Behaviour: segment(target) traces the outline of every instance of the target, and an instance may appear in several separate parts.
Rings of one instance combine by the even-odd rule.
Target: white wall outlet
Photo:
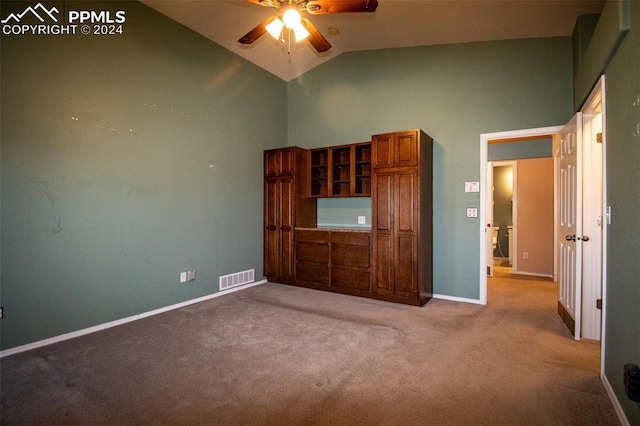
[[[479,187],[479,182],[465,182],[465,192],[479,192],[480,186]]]
[[[366,224],[366,216],[358,216],[357,219],[357,223],[360,224]]]
[[[527,252],[523,252],[523,259],[527,260],[529,257],[529,253]]]
[[[194,270],[190,270],[192,271],[187,271],[187,281],[194,281],[196,278],[196,271]]]
[[[474,207],[468,207],[466,210],[466,217],[469,218],[477,218],[478,216],[478,208]]]
[[[180,281],[180,283],[184,283],[187,282],[187,272],[181,272],[179,277]]]

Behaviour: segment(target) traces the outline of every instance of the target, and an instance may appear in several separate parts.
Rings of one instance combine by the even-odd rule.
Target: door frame
[[[599,97],[601,103],[602,137],[602,192],[601,197],[602,219],[601,223],[602,229],[601,240],[601,297],[602,301],[600,337],[601,354],[600,359],[600,376],[604,378],[605,366],[605,354],[606,344],[605,339],[606,335],[607,301],[607,271],[608,259],[607,252],[608,230],[611,219],[608,206],[607,189],[607,122],[606,117],[607,113],[606,102],[606,80],[605,75],[601,75],[581,109],[582,112],[588,112],[593,106],[594,101]]]
[[[552,126],[546,127],[487,133],[480,134],[480,209],[479,213],[480,267],[479,298],[480,304],[487,305],[487,246],[486,239],[488,230],[486,224],[488,224],[486,214],[488,193],[487,182],[488,154],[488,145],[490,140],[503,139],[533,138],[544,136],[550,136],[559,132],[564,126]],[[554,243],[554,251],[556,245]]]

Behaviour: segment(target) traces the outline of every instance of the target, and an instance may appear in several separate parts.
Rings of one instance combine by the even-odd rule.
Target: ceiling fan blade
[[[266,27],[272,21],[276,18],[274,17],[269,17],[246,34],[238,40],[239,43],[244,44],[251,44],[267,32]]]
[[[317,51],[321,53],[326,51],[330,49],[331,45],[321,33],[317,29],[307,18],[302,18],[302,22],[307,31],[310,33],[308,40]]]
[[[308,2],[307,7],[307,12],[313,15],[318,14],[352,13],[363,12],[374,12],[378,5],[378,0],[320,0],[312,1],[314,0]]]

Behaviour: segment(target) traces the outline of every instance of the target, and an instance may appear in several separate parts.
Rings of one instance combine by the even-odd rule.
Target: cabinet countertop
[[[353,232],[370,233],[372,229],[362,228],[355,228],[341,227],[335,226],[337,227],[296,227],[295,230],[300,231],[321,231],[342,232]]]

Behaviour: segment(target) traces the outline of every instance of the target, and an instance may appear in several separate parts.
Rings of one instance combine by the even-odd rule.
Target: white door
[[[487,223],[485,229],[485,236],[487,264],[487,276],[494,277],[493,254],[493,186],[493,163],[488,161],[487,168],[487,172],[486,179],[487,181],[485,197],[486,195],[486,219]]]
[[[577,113],[560,132],[560,184],[558,238],[560,249],[559,267],[558,312],[576,340],[580,340],[581,330],[582,263],[582,246],[581,242],[582,218],[582,113]]]

